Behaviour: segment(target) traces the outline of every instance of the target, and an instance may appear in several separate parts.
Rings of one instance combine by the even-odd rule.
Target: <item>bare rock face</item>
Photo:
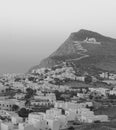
[[[86,65],[90,66],[93,65],[99,68],[104,69],[116,71],[116,39],[104,36],[98,33],[92,31],[81,29],[80,31],[72,33],[70,35],[62,45],[54,52],[48,57],[40,62],[40,64],[31,68],[30,71],[33,69],[37,68],[46,67],[51,67],[55,65],[59,64],[65,61],[66,62],[73,62],[74,64],[83,66]]]

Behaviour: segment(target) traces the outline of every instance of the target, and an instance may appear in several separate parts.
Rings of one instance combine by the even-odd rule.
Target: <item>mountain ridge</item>
[[[55,65],[59,64],[65,61],[66,62],[73,62],[78,65],[82,64],[88,64],[88,66],[92,64],[103,69],[105,68],[99,66],[103,66],[104,63],[114,62],[115,66],[116,64],[116,39],[109,37],[103,35],[96,32],[91,31],[84,29],[82,29],[77,32],[74,32],[69,35],[69,36],[60,47],[49,56],[41,61],[40,64],[31,68],[30,71],[33,69],[37,68],[46,67],[51,67]],[[114,70],[116,71],[116,69],[114,66]]]

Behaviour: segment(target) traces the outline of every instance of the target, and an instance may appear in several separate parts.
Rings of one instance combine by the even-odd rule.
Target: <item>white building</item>
[[[35,101],[36,100],[40,100],[38,99],[43,100],[47,100],[51,102],[52,102],[56,101],[56,97],[54,93],[45,93],[47,94],[43,94],[36,96],[34,96]]]
[[[84,108],[82,109],[78,109],[78,117],[77,115],[79,121],[80,120],[81,122],[90,123],[94,122],[95,121],[106,122],[110,121],[108,120],[108,116],[106,115],[94,115],[94,112],[89,110],[90,109]]]
[[[60,122],[58,118],[49,118],[45,119],[47,120],[49,128],[52,130],[59,130],[60,126]]]
[[[20,94],[16,93],[14,97],[15,99],[20,100],[18,99],[23,99],[25,96],[25,94],[21,93]]]
[[[71,108],[70,110],[66,110],[65,113],[67,120],[68,121],[75,121],[77,117],[77,110],[75,109],[72,110]]]
[[[46,110],[46,116],[49,117],[56,117],[62,115],[62,110],[61,109],[53,108],[49,110]]]
[[[18,130],[35,130],[34,126],[32,124],[24,123],[19,123]],[[39,130],[39,129],[38,128],[38,130]]]
[[[82,103],[68,102],[57,101],[56,103],[55,101],[55,108],[62,108],[66,110],[72,109],[85,108],[87,105],[87,102]],[[89,102],[88,102],[89,105],[91,103]]]
[[[78,76],[77,75],[76,80],[81,81],[85,82],[83,81],[85,81],[85,77],[83,76]]]
[[[111,95],[116,95],[116,90],[110,90],[109,93]]]
[[[32,123],[33,122],[33,118],[36,119],[43,120],[46,116],[46,114],[41,112],[32,112],[34,113],[30,113],[28,117],[28,122]]]
[[[102,73],[98,75],[102,78],[108,79],[109,77],[109,73],[107,72],[102,72]]]
[[[15,125],[23,122],[23,118],[18,116],[18,114],[14,113],[11,114],[10,112],[10,116],[12,124],[14,124]]]
[[[11,85],[13,85],[13,89],[17,89],[15,90],[19,89],[23,92],[25,92],[25,87],[23,83],[19,82],[15,82]]]
[[[14,130],[13,125],[11,122],[1,122],[1,130]]]
[[[89,38],[87,37],[85,41],[84,39],[85,42],[90,43],[97,44],[101,44],[99,41],[98,43],[94,37],[93,38]]]
[[[60,123],[60,129],[66,129],[67,127],[68,120],[67,119],[66,115],[60,115],[56,117],[59,121]]]
[[[28,122],[28,123],[33,125],[36,129],[41,130],[47,130],[48,128],[48,124],[46,120],[45,119],[45,113],[31,113],[30,115],[29,113]]]
[[[14,101],[9,99],[10,100],[0,100],[0,109],[3,110],[7,110],[11,111],[12,110],[12,106],[16,103]]]
[[[110,89],[104,88],[90,88],[88,89],[92,92],[98,92],[98,93],[103,95],[106,96],[106,92]]]

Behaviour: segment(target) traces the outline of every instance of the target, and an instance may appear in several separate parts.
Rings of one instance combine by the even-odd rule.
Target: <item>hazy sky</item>
[[[116,0],[1,0],[0,3],[0,73],[7,72],[25,72],[34,65],[39,64],[39,61],[50,54],[60,46],[65,40],[71,32],[79,31],[78,30],[83,28],[86,29],[96,31],[103,34],[116,38]]]

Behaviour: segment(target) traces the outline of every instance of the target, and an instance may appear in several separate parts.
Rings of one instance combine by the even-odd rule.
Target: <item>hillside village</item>
[[[92,75],[88,72],[80,72],[78,68],[73,68],[70,63],[63,62],[62,65],[56,65],[51,68],[33,69],[31,73],[23,74],[5,74],[1,75],[0,80],[0,129],[3,130],[53,130],[70,129],[74,129],[82,126],[85,124],[89,125],[96,123],[109,123],[114,122],[116,118],[116,114],[110,115],[110,113],[104,113],[104,110],[112,108],[114,111],[116,107],[116,74],[111,72],[101,71],[95,75]],[[98,111],[103,110],[101,113]]]

